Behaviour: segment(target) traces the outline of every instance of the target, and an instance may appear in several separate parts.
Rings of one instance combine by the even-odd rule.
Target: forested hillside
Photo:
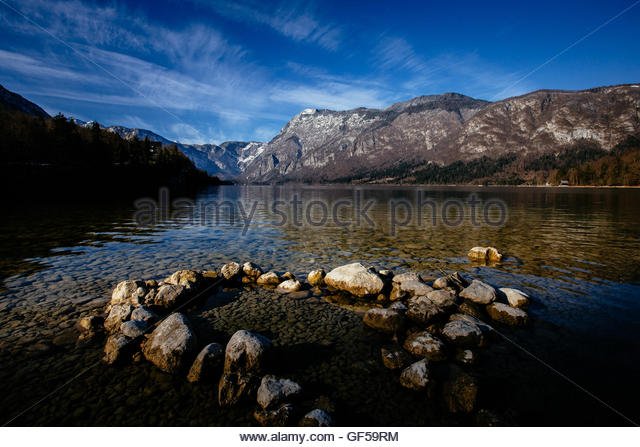
[[[97,123],[89,128],[79,126],[60,115],[50,118],[6,110],[0,110],[0,166],[2,170],[3,184],[16,192],[41,189],[86,192],[98,191],[119,193],[123,191],[136,192],[156,189],[162,185],[178,189],[192,189],[205,184],[218,182],[218,180],[195,168],[192,162],[174,147],[164,147],[148,140],[125,139],[112,132],[100,128]]]

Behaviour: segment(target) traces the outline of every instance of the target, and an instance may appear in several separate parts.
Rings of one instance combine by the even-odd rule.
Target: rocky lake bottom
[[[213,269],[232,259],[257,261],[265,270],[292,271],[301,279],[315,266],[328,270],[356,259],[398,272],[415,271],[430,279],[457,270],[468,278],[479,278],[497,287],[515,287],[530,294],[529,323],[526,327],[495,326],[507,338],[493,337],[488,345],[478,351],[477,362],[467,369],[478,381],[476,409],[470,413],[450,413],[439,400],[399,385],[398,372],[387,369],[381,361],[380,349],[390,343],[390,336],[362,324],[367,305],[337,299],[323,292],[289,296],[252,284],[221,288],[185,311],[200,341],[226,344],[235,332],[243,329],[257,332],[272,340],[275,358],[269,372],[295,381],[304,388],[302,407],[329,409],[337,425],[403,426],[408,425],[627,425],[640,416],[635,405],[638,395],[633,383],[638,373],[638,321],[637,234],[632,210],[591,204],[558,221],[554,238],[544,243],[539,234],[525,232],[522,222],[512,231],[457,237],[459,233],[443,235],[442,240],[407,234],[395,238],[395,245],[369,234],[352,234],[349,239],[337,238],[334,229],[314,234],[263,227],[260,233],[237,244],[238,228],[193,229],[176,223],[149,232],[130,229],[125,219],[105,229],[91,225],[78,231],[80,239],[59,239],[50,247],[27,234],[21,243],[38,245],[5,270],[0,299],[0,417],[11,425],[254,425],[255,400],[221,408],[217,399],[217,382],[189,383],[183,375],[168,375],[144,360],[114,365],[102,364],[104,339],[78,344],[77,322],[82,316],[103,314],[115,284],[128,278],[161,279],[181,268]],[[466,251],[477,241],[492,241],[508,254],[498,266],[479,266],[466,260]],[[613,407],[615,411],[550,369],[555,369]],[[563,198],[546,199],[555,210]],[[531,239],[544,246],[533,254]],[[527,223],[535,227],[537,216],[527,215]]]

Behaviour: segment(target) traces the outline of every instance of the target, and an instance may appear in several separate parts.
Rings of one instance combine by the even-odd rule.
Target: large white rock
[[[327,285],[335,289],[347,292],[360,298],[378,295],[382,290],[384,286],[384,282],[376,272],[372,269],[364,267],[361,263],[352,263],[334,269],[327,274],[324,280]]]
[[[197,345],[196,337],[187,318],[182,313],[174,313],[161,322],[151,334],[149,338],[144,344],[143,353],[146,359],[162,370],[168,373],[176,373],[185,367],[195,353]]]
[[[245,330],[240,330],[233,334],[226,347],[224,370],[218,386],[218,398],[221,406],[227,406],[236,403],[254,391],[261,376],[266,363],[268,354],[272,346],[271,341],[262,335]]]

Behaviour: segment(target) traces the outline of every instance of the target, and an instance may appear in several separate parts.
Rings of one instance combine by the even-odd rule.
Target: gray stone
[[[478,389],[477,381],[474,377],[463,371],[459,367],[453,366],[450,377],[443,385],[443,396],[446,408],[452,413],[471,413],[475,408]]]
[[[499,290],[506,298],[510,306],[518,308],[522,308],[528,306],[529,302],[529,296],[525,293],[517,289],[509,288],[501,288],[497,290]]]
[[[153,302],[152,304],[163,309],[170,310],[184,303],[188,296],[188,289],[185,287],[180,285],[164,284],[158,288],[157,292],[153,298]]]
[[[383,346],[381,349],[381,355],[384,366],[389,369],[394,370],[401,369],[408,365],[411,361],[411,356],[399,346]]]
[[[477,325],[471,322],[463,320],[453,320],[446,323],[442,330],[442,336],[457,346],[464,347],[476,347],[480,345],[482,341],[482,331]]]
[[[334,424],[332,417],[325,411],[321,409],[313,409],[304,416],[301,421],[299,426],[308,427],[332,427]]]
[[[147,322],[145,323],[152,324],[158,320],[158,315],[145,306],[139,306],[133,310],[131,316],[131,320],[142,321]]]
[[[424,324],[429,324],[436,319],[445,315],[446,315],[446,310],[439,306],[431,299],[426,296],[411,297],[407,302],[407,307],[408,309],[406,313],[407,318],[417,323]]]
[[[158,325],[144,344],[143,353],[146,359],[163,371],[170,373],[175,373],[185,368],[195,352],[197,344],[196,337],[187,318],[182,313],[173,313]]]
[[[425,331],[411,333],[405,340],[403,346],[405,350],[418,357],[424,357],[434,361],[443,360],[446,358],[445,346],[443,342],[433,335]]]
[[[129,318],[133,310],[133,306],[130,304],[118,304],[112,306],[108,316],[107,317],[104,322],[104,328],[108,333],[112,333],[120,329],[122,322],[127,321]]]
[[[389,309],[395,310],[399,312],[405,314],[408,309],[406,305],[400,301],[396,301],[389,306]]]
[[[492,303],[486,307],[488,315],[494,320],[504,324],[515,326],[522,326],[528,324],[528,316],[526,312],[520,309],[501,303]]]
[[[137,338],[143,335],[147,330],[149,326],[146,322],[139,320],[131,320],[122,323],[120,329],[122,334],[133,339]]]
[[[460,290],[468,286],[468,282],[457,272],[441,277],[437,278],[433,283],[433,288],[438,289],[451,289]]]
[[[446,290],[435,290],[426,294],[427,298],[439,307],[443,309],[448,312],[456,308],[457,299],[456,294],[450,291]]]
[[[222,370],[224,362],[224,347],[218,343],[210,343],[203,348],[197,356],[192,365],[187,376],[187,380],[190,382],[196,382],[209,380],[220,374]]]
[[[141,304],[147,292],[145,283],[143,281],[133,280],[126,280],[117,284],[112,293],[111,300],[109,304],[111,308],[113,305],[129,304],[136,305]]]
[[[85,316],[79,320],[76,324],[77,329],[80,334],[78,338],[79,341],[86,341],[90,340],[94,338],[99,334],[103,327],[104,321],[103,317],[97,316]]]
[[[327,274],[324,280],[326,284],[334,289],[344,291],[361,298],[378,295],[384,287],[384,283],[374,269],[365,267],[360,263],[352,263],[334,269]]]
[[[240,330],[233,334],[226,347],[224,370],[218,386],[218,397],[220,406],[226,406],[234,404],[253,393],[262,375],[272,344],[270,340],[261,335],[244,330]]]
[[[468,349],[463,349],[465,350],[459,350],[456,354],[456,361],[457,361],[462,364],[467,365],[471,365],[475,364],[476,360],[476,356],[474,352],[472,350]]]
[[[469,286],[464,289],[460,292],[460,297],[467,299],[475,303],[485,305],[492,303],[496,298],[496,290],[491,286],[481,281],[477,280],[473,280]]]
[[[396,275],[392,278],[392,282],[398,284],[399,284],[406,281],[422,281],[421,277],[417,274],[413,272],[407,272],[400,274]]]
[[[257,392],[257,401],[261,408],[265,410],[275,408],[284,403],[290,402],[300,397],[302,393],[302,387],[297,383],[288,379],[278,378],[272,375],[268,375],[263,377]]]
[[[403,387],[417,391],[421,391],[427,389],[430,379],[429,367],[427,359],[423,359],[412,364],[403,370],[400,376],[400,383]]]
[[[426,295],[435,289],[421,281],[415,280],[402,281],[398,286],[399,291],[407,294],[410,296]]]
[[[123,361],[127,355],[131,339],[121,334],[116,334],[107,338],[104,349],[104,355],[102,359],[104,363],[111,365]]]
[[[376,308],[372,308],[365,313],[363,319],[364,324],[373,329],[379,330],[391,334],[399,332],[404,327],[404,317],[402,313],[392,309]]]
[[[254,412],[254,417],[259,424],[266,427],[282,427],[291,425],[292,419],[295,413],[293,405],[286,403],[275,409],[270,410],[258,409]]]

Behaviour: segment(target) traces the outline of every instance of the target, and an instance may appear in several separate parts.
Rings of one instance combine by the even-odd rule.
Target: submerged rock
[[[101,316],[85,316],[79,320],[76,324],[77,329],[80,334],[78,338],[79,341],[88,341],[96,337],[100,333],[103,328],[104,320]]]
[[[129,343],[131,339],[122,334],[116,334],[107,338],[104,349],[104,355],[102,359],[104,363],[111,365],[123,361],[127,354],[130,347]]]
[[[476,361],[476,357],[475,353],[471,350],[470,349],[467,349],[463,350],[459,350],[456,354],[456,361],[457,361],[462,364],[467,365],[471,365],[475,363]]]
[[[443,397],[445,406],[450,413],[469,413],[473,411],[475,407],[478,390],[477,380],[469,374],[461,370],[458,366],[453,367],[449,379],[443,384]]]
[[[403,350],[400,346],[392,345],[394,346],[383,346],[381,349],[381,355],[384,366],[389,369],[394,370],[403,368],[411,362],[411,358],[407,352]]]
[[[500,288],[499,291],[504,294],[510,306],[518,308],[526,307],[529,303],[529,296],[525,293],[517,289],[509,288]]]
[[[295,413],[295,409],[293,405],[286,403],[272,410],[257,409],[254,413],[254,417],[259,424],[266,427],[282,427],[291,425],[292,420]]]
[[[324,280],[327,285],[335,289],[347,292],[355,296],[362,298],[370,296],[377,296],[385,286],[383,281],[374,269],[365,267],[360,263],[352,263],[334,269],[327,274]]]
[[[271,271],[270,271],[259,276],[256,281],[258,285],[268,285],[277,286],[281,281],[279,277],[275,272]]]
[[[399,332],[404,327],[404,316],[401,312],[392,309],[376,308],[372,308],[365,313],[363,319],[364,324],[371,328],[392,334]]]
[[[301,420],[299,425],[305,427],[331,427],[335,424],[332,418],[326,411],[316,408],[307,413]]]
[[[501,323],[514,326],[520,326],[528,324],[528,316],[526,312],[520,309],[501,303],[492,303],[486,307],[487,312],[492,319]]]
[[[403,345],[404,349],[416,356],[425,358],[436,361],[445,359],[446,357],[445,346],[443,342],[433,335],[426,331],[422,331],[411,334],[407,337]]]
[[[302,387],[297,383],[288,379],[278,378],[272,375],[267,375],[262,378],[260,386],[257,392],[257,401],[263,410],[274,408],[284,403],[289,402],[300,397],[302,393]]]
[[[188,373],[187,378],[188,382],[197,382],[211,379],[218,375],[222,370],[224,362],[224,347],[218,343],[210,343],[203,348],[197,356],[192,365]]]
[[[238,280],[240,276],[242,268],[239,263],[235,262],[231,262],[224,265],[221,269],[221,273],[224,278],[229,281]]]
[[[294,279],[291,279],[281,282],[276,289],[276,291],[283,293],[290,293],[299,291],[302,287],[302,285],[298,280]]]
[[[263,336],[246,330],[240,330],[233,334],[226,347],[224,370],[218,386],[218,398],[221,406],[227,406],[236,403],[254,392],[261,377],[272,345],[270,340]]]
[[[326,275],[326,272],[322,269],[318,269],[310,272],[307,276],[307,282],[312,286],[322,286],[324,283],[324,279]]]
[[[496,298],[496,290],[490,285],[478,280],[473,280],[470,285],[460,292],[460,297],[467,299],[472,302],[483,305],[491,304]]]
[[[502,258],[502,254],[500,254],[496,248],[492,247],[473,247],[468,253],[468,258],[474,261],[486,263],[491,262],[500,262]]]
[[[423,359],[412,364],[403,370],[400,376],[400,383],[403,387],[414,390],[419,391],[425,390],[429,386],[430,377],[428,363],[427,359]]]
[[[193,355],[197,346],[196,337],[187,318],[182,313],[174,313],[161,322],[150,335],[148,340],[144,343],[143,353],[146,359],[163,371],[169,373],[175,373],[183,369],[187,366]]]

